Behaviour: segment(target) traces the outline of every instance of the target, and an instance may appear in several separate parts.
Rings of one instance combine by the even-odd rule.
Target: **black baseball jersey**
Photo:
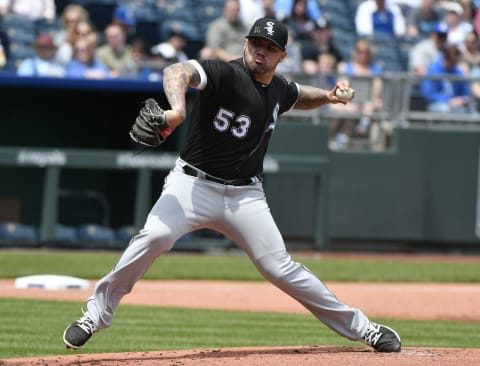
[[[225,179],[247,178],[260,174],[263,170],[263,161],[271,135],[280,114],[292,108],[298,99],[298,85],[280,76],[275,75],[270,84],[264,85],[252,78],[241,58],[230,62],[224,62],[216,60],[192,61],[202,76],[190,118],[186,143],[180,155],[183,160],[213,176]]]

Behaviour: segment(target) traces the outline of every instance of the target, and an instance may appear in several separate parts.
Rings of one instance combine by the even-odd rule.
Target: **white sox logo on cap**
[[[288,32],[286,27],[281,23],[271,18],[265,17],[267,18],[261,18],[256,21],[252,27],[247,37],[258,37],[267,39],[273,42],[280,48],[284,50],[287,43],[288,36]]]
[[[274,28],[273,27],[275,23],[270,21],[268,23],[267,21],[265,28],[267,31],[268,35],[273,36],[274,32]]]

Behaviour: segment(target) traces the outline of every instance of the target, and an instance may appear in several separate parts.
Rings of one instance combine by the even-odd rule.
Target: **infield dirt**
[[[146,352],[96,355],[75,353],[68,356],[58,356],[0,360],[0,366],[23,365],[39,366],[82,365],[128,366],[135,365],[170,366],[214,366],[218,365],[239,366],[283,366],[287,365],[304,366],[332,365],[353,366],[363,365],[374,366],[435,366],[480,365],[480,348],[472,349],[418,348],[407,347],[397,354],[379,354],[366,347],[307,346],[303,347],[269,347]],[[330,283],[326,285],[345,303],[359,307],[372,318],[379,317],[406,319],[448,320],[480,322],[480,284],[396,283]],[[272,285],[265,282],[193,281],[142,281],[138,282],[133,291],[123,299],[122,304],[143,304],[161,306],[296,313],[307,313],[304,308]],[[90,291],[79,290],[51,291],[36,289],[15,289],[13,280],[0,280],[0,296],[82,301],[90,295]],[[472,256],[465,259],[470,262]]]

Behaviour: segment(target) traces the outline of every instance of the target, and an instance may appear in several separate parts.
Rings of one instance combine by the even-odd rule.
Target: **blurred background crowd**
[[[299,82],[331,88],[339,77],[348,78],[357,91],[355,99],[347,105],[321,107],[306,115],[311,123],[300,124],[304,111],[293,110],[281,116],[295,122],[285,127],[323,136],[330,129],[329,150],[349,150],[327,161],[335,164],[335,169],[327,169],[333,181],[319,187],[331,187],[334,209],[328,215],[333,237],[455,241],[461,235],[477,243],[480,230],[480,210],[476,206],[478,158],[478,133],[480,90],[480,0],[84,0],[0,0],[0,82],[4,88],[2,147],[29,146],[122,150],[132,147],[126,134],[139,106],[133,102],[161,89],[162,70],[171,63],[191,58],[228,60],[242,56],[245,35],[256,18],[269,15],[289,27],[288,57],[280,65],[278,72]],[[62,173],[62,219],[57,221],[72,225],[100,220],[106,228],[132,223],[131,211],[138,206],[132,197],[125,205],[126,193],[135,191],[117,183],[120,179],[127,184],[137,180],[122,171],[64,169]],[[31,185],[37,173],[22,166],[22,175],[5,167],[2,195],[7,198],[0,202],[0,222],[5,220],[37,224],[42,185]],[[305,189],[297,190],[294,201],[285,200],[293,179],[297,185],[300,180],[291,173],[282,184],[275,183],[279,215],[293,205],[300,205],[308,218],[285,216],[284,225],[291,236],[308,231],[318,213],[309,188],[319,186],[313,180],[305,179]],[[393,132],[397,126],[429,127],[442,121],[460,127],[454,131],[402,128],[397,136]],[[329,154],[317,140],[310,146],[301,138],[296,140],[308,154]],[[177,149],[183,136],[179,130],[161,150]],[[93,208],[87,205],[71,210],[81,200],[100,202]],[[276,144],[284,149],[292,147],[290,135]],[[473,212],[477,213],[475,234],[471,229]],[[155,184],[162,184],[164,175],[154,176]],[[66,93],[64,86],[79,88],[73,93]],[[103,207],[98,220],[89,217]],[[53,112],[43,101],[54,100]],[[137,181],[147,184],[148,179],[142,174]],[[47,197],[45,207],[51,207],[54,200]],[[26,93],[32,96],[26,103],[22,95]],[[115,91],[99,95],[93,91]],[[393,147],[387,154],[376,154]],[[21,202],[26,213],[21,215]],[[108,104],[116,108],[102,108]]]
[[[480,1],[475,0],[272,0],[71,0],[0,0],[0,71],[25,76],[83,77],[88,78],[142,78],[146,80],[157,80],[162,76],[158,73],[166,64],[191,58],[215,58],[227,60],[241,56],[245,34],[255,19],[262,16],[270,16],[287,24],[290,30],[287,60],[281,66],[279,72],[286,74],[329,72],[376,74],[387,71],[410,71],[420,75],[427,74],[440,56],[459,67],[458,73],[477,75],[480,64],[480,50],[478,36],[480,29]],[[452,65],[436,66],[448,68]]]
[[[374,83],[370,97],[362,103],[351,103],[348,108],[362,117],[353,124],[343,120],[333,123],[332,134],[351,135],[354,128],[360,134],[368,129],[371,117],[382,108],[382,75],[389,73],[408,73],[424,80],[415,84],[412,93],[421,97],[426,111],[477,114],[480,97],[480,0],[178,0],[0,0],[0,74],[36,77],[53,77],[99,79],[127,79],[153,82],[162,80],[162,70],[167,64],[192,58],[229,60],[242,55],[244,37],[252,23],[258,17],[269,16],[285,23],[290,31],[288,56],[278,69],[279,73],[291,78],[320,74],[332,76],[323,79],[321,87],[330,88],[338,76],[362,76],[372,78]],[[450,79],[434,78],[440,75],[449,75]]]

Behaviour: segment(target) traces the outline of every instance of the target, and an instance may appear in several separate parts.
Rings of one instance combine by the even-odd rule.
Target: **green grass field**
[[[148,307],[123,305],[118,308],[113,326],[109,329],[96,334],[95,339],[81,353],[93,353],[248,346],[316,345],[361,345],[356,342],[351,342],[340,337],[309,315],[271,314],[267,313]],[[61,338],[64,328],[80,314],[81,303],[0,298],[0,358],[57,355],[67,354]],[[478,263],[414,262],[355,259],[344,260],[334,259],[315,259],[297,258],[325,281],[471,282],[480,282]],[[113,266],[120,253],[93,252],[0,251],[0,278],[11,278],[34,274],[62,274],[94,279],[102,276]],[[150,279],[197,279],[262,280],[245,256],[219,256],[168,254],[158,259],[145,276]],[[393,319],[373,319],[387,322],[399,331],[406,347],[415,346],[478,348],[478,323],[435,321],[408,321]]]
[[[479,263],[458,263],[433,261],[413,262],[406,262],[402,260],[352,259],[327,259],[304,257],[297,257],[293,254],[294,259],[304,264],[324,281],[383,282],[457,282],[480,283]],[[13,278],[35,274],[61,274],[93,279],[102,277],[114,266],[121,253],[117,252],[51,251],[0,251],[0,278]],[[246,256],[242,255],[201,255],[170,253],[157,259],[146,274],[145,279],[182,279],[237,280],[258,281],[263,280]]]

